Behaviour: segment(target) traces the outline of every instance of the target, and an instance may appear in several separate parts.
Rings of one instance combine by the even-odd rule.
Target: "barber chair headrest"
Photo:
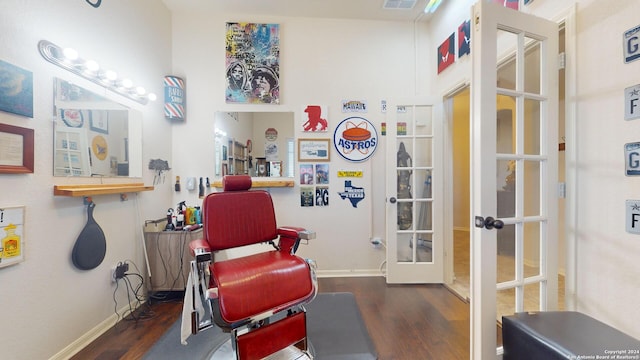
[[[240,191],[249,190],[252,185],[252,180],[250,176],[246,175],[225,175],[222,180],[223,186],[223,191]]]

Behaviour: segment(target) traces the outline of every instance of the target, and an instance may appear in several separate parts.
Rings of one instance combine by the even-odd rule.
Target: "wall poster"
[[[8,207],[0,208],[0,268],[15,264],[24,260],[23,244],[24,242],[24,205],[17,207]]]
[[[467,20],[461,24],[458,28],[458,58],[462,57],[462,56],[470,54],[470,39],[471,35],[470,28],[470,20]]]
[[[0,60],[0,110],[15,114],[33,118],[33,75],[31,71],[26,70],[4,61]]]
[[[304,107],[303,113],[303,119],[307,119],[306,120],[303,125],[303,132],[327,132],[328,130],[327,111],[326,106],[316,105],[308,105]]]
[[[455,55],[454,32],[438,47],[437,69],[437,73],[439,74],[449,66],[455,62]]]
[[[279,24],[264,24],[231,22],[226,24],[226,77],[227,81],[225,95],[226,103],[255,103],[279,104]]]

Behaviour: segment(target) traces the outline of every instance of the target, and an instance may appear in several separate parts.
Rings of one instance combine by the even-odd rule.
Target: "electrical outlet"
[[[128,263],[125,263],[119,262],[114,269],[113,267],[111,276],[112,282],[116,282],[119,279],[123,278],[128,270],[129,270],[129,266]]]
[[[370,239],[370,242],[375,249],[379,249],[383,244],[382,239],[379,237],[375,237]]]

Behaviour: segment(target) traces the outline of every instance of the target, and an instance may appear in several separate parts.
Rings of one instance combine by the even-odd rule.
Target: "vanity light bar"
[[[119,78],[115,71],[101,69],[98,63],[93,60],[87,60],[80,58],[77,51],[69,48],[64,49],[46,40],[41,40],[38,44],[38,49],[43,58],[52,63],[71,72],[95,83],[125,97],[142,104],[146,105],[149,100],[154,101],[158,98],[154,93],[146,93],[146,90],[140,86],[134,86],[131,80],[126,78]]]

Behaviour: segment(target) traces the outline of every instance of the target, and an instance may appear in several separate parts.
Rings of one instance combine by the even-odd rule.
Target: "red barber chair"
[[[209,194],[204,200],[202,206],[203,212],[204,238],[192,241],[189,246],[195,259],[191,266],[194,286],[186,289],[192,292],[193,301],[204,299],[205,315],[202,320],[198,311],[191,311],[191,334],[216,325],[231,335],[231,344],[236,359],[260,359],[286,349],[294,349],[310,359],[306,331],[306,312],[303,305],[313,300],[317,292],[314,262],[294,255],[300,242],[315,238],[315,233],[298,227],[277,227],[272,200],[268,192],[261,190],[251,190],[251,177],[243,175],[228,175],[223,178],[223,191]],[[215,261],[212,254],[218,251],[263,243],[268,250],[251,255]]]

